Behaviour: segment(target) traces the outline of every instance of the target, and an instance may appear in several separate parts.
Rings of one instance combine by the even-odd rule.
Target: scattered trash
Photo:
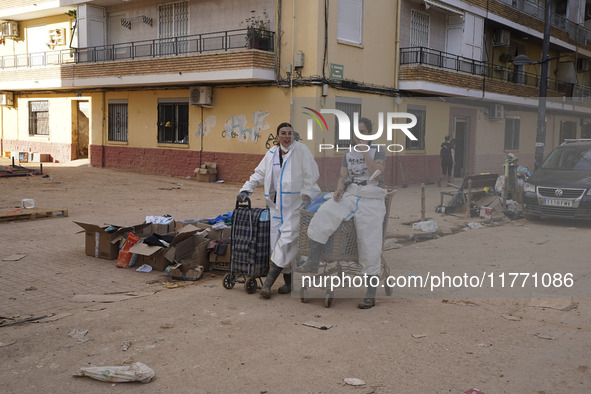
[[[25,291],[34,291],[38,289],[34,286],[30,286],[26,288],[25,287]]]
[[[161,284],[166,288],[178,288],[179,286],[179,284],[177,283],[165,282]]]
[[[430,219],[428,220],[414,223],[412,226],[413,231],[414,230],[420,230],[427,233],[436,232],[438,227],[437,223],[434,219]]]
[[[529,306],[534,307],[547,308],[560,310],[565,311],[572,309],[575,305],[572,298],[561,298],[541,297],[535,298],[531,297]]]
[[[363,380],[356,378],[345,378],[344,381],[345,384],[353,386],[362,386],[366,384]]]
[[[137,268],[136,271],[139,272],[150,272],[152,271],[152,267],[150,265],[144,264],[143,265]]]
[[[322,330],[327,330],[331,328],[333,326],[331,325],[327,325],[325,324],[312,321],[308,322],[302,323],[302,325],[315,328]]]
[[[384,241],[383,250],[399,249],[400,248],[404,245],[397,243],[395,238],[389,238]]]
[[[119,383],[126,382],[131,382],[138,381],[144,383],[149,383],[155,375],[154,371],[146,365],[140,362],[136,362],[129,366],[113,366],[91,367],[82,367],[72,375],[81,377],[85,376],[101,381]]]
[[[127,351],[131,346],[131,342],[129,341],[125,341],[122,343],[121,350],[123,351]]]
[[[0,324],[0,328],[1,327],[11,326],[26,322],[30,322],[42,319],[51,316],[53,316],[53,314],[47,314],[49,315],[44,315],[33,317],[31,317],[15,321]]]
[[[522,318],[518,316],[516,316],[505,314],[501,314],[501,316],[507,320],[514,321],[518,321],[522,320]]]
[[[537,333],[533,335],[541,339],[551,340],[555,340],[557,338],[555,337],[550,335]]]
[[[61,319],[65,317],[71,316],[74,314],[70,313],[63,313],[61,314],[55,315],[35,321],[35,323],[44,323],[53,322]]]
[[[122,301],[152,295],[155,293],[153,292],[124,292],[120,293],[94,294],[85,294],[75,295],[72,299],[73,302],[77,302],[84,303],[88,302],[107,303]]]
[[[21,202],[22,207],[28,209],[35,208],[37,205],[36,201],[33,199],[23,199]]]
[[[452,304],[463,305],[473,307],[477,307],[480,305],[478,304],[470,301],[460,300],[452,300],[444,299],[443,298],[442,303]]]
[[[470,229],[476,229],[485,228],[485,226],[478,222],[471,222],[467,224],[467,228]]]
[[[411,335],[413,338],[418,339],[423,338],[427,336],[426,334],[411,334]]]
[[[464,394],[484,394],[483,392],[475,388],[472,388],[464,392]]]
[[[3,258],[2,261],[18,261],[28,255],[25,253],[19,253]]]
[[[80,329],[72,329],[68,335],[73,338],[77,340],[78,343],[83,343],[88,341],[89,339],[86,335],[88,332],[88,330]]]

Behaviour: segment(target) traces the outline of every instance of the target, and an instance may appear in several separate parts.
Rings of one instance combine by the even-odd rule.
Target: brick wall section
[[[496,79],[487,78],[483,85],[483,76],[476,76],[463,73],[446,71],[437,67],[411,65],[401,67],[400,76],[400,80],[408,81],[419,80],[459,87],[477,90],[482,90],[483,86],[487,92],[511,95],[521,97],[537,97],[539,94],[539,89],[535,87],[521,85]],[[564,94],[549,90],[547,94],[550,97],[559,97]]]
[[[195,177],[194,169],[199,167],[200,161],[200,151],[154,148],[140,148],[113,146],[90,145],[89,150],[90,164],[96,167],[104,167],[144,173],[178,176],[184,177],[188,176]],[[202,152],[201,163],[210,162],[217,162],[218,174],[218,179],[230,182],[243,182],[247,180],[264,155],[230,153],[224,152]]]
[[[90,159],[90,164],[95,167],[103,167],[143,173],[178,176],[183,177],[190,176],[194,178],[194,169],[199,167],[199,151],[150,148],[135,148],[129,147],[90,145],[89,149]],[[395,156],[387,156],[385,183],[391,185],[396,185],[433,181],[437,179],[441,170],[439,155],[402,155],[399,164]],[[247,180],[264,155],[221,152],[203,152],[202,162],[217,162],[218,174],[218,179],[241,184]],[[341,157],[325,158],[316,158],[320,174],[318,184],[324,190],[334,190],[342,161]],[[401,165],[404,173],[402,177]]]
[[[49,154],[51,155],[51,162],[62,163],[68,162],[75,158],[76,146],[73,144],[25,140],[15,140],[5,139],[3,142],[3,150],[6,152],[29,152]]]

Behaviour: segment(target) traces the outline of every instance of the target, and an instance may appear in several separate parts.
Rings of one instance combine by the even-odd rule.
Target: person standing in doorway
[[[437,182],[438,187],[441,187],[441,182],[444,177],[447,176],[447,183],[453,182],[452,169],[455,164],[454,157],[454,146],[449,135],[444,137],[444,141],[441,145],[440,155],[441,159],[442,174]]]

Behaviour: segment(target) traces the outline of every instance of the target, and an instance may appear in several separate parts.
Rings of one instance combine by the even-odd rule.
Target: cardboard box
[[[211,225],[203,222],[199,222],[194,224],[201,230],[206,230],[207,232],[205,236],[211,240],[218,240],[231,237],[231,226],[221,230],[214,230]]]
[[[107,232],[104,230],[111,226],[100,226],[95,224],[76,222],[74,222],[84,229],[85,235],[85,255],[111,260],[118,258],[120,242],[128,231],[133,231],[135,235],[136,233],[141,231],[142,225],[129,226],[125,227],[121,226],[117,226],[119,229],[113,232]]]
[[[231,253],[231,246],[229,242],[223,255],[218,254],[213,251],[210,252],[209,257],[210,264],[212,269],[226,271],[230,271]]]
[[[29,153],[27,152],[11,152],[11,153],[10,157],[16,161],[17,161],[20,163],[28,163],[29,161]]]
[[[189,267],[186,263],[176,263],[173,267],[171,271],[171,278],[175,280],[194,281],[200,279],[204,271],[204,269],[201,265],[193,268]]]
[[[201,265],[205,270],[209,269],[209,258],[207,249],[207,245],[211,241],[201,235],[195,233],[193,236],[179,242],[169,248],[164,257],[169,263],[182,263],[189,268],[195,268]]]
[[[492,208],[490,207],[480,207],[480,215],[479,213],[480,218],[491,219],[492,217]]]
[[[135,234],[141,237],[143,236],[146,237],[151,235],[155,233],[156,234],[162,235],[175,233],[177,229],[177,225],[175,221],[170,222],[172,223],[166,224],[144,223],[140,234]],[[182,226],[178,226],[179,228]]]
[[[50,154],[42,153],[37,153],[35,152],[31,154],[31,162],[39,163],[42,162],[49,162],[51,161],[51,157]]]
[[[180,243],[193,236],[199,229],[192,225],[188,225],[181,228],[176,234],[168,247],[147,245],[141,241],[134,245],[130,250],[130,252],[138,255],[138,260],[136,265],[149,264],[155,271],[164,271],[168,265],[172,263],[176,257],[176,250]]]
[[[202,182],[215,182],[217,179],[217,164],[212,162],[206,162],[199,168],[197,168],[193,171],[195,172],[197,181]]]

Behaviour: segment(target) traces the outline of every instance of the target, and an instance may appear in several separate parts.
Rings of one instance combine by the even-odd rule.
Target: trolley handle
[[[236,209],[240,207],[248,207],[249,211],[251,208],[251,202],[250,198],[247,197],[245,202],[240,202],[237,198],[236,201]]]

